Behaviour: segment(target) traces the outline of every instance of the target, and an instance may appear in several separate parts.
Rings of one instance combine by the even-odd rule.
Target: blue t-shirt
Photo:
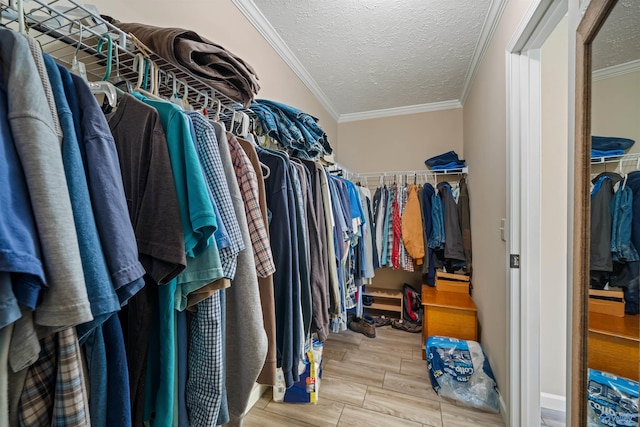
[[[157,110],[166,136],[178,201],[187,257],[187,268],[184,273],[199,259],[198,255],[215,253],[207,250],[210,246],[215,248],[215,239],[212,238],[216,228],[216,218],[195,149],[187,119],[182,111],[175,105],[167,102],[148,99],[136,92],[135,96]],[[175,297],[181,290],[177,287],[178,280],[174,279],[168,284],[159,288],[159,317],[153,333],[150,348],[158,348],[158,353],[149,353],[145,402],[144,421],[149,421],[155,411],[154,427],[163,426],[172,427],[174,415],[174,391],[176,375],[176,360]]]
[[[62,74],[69,80],[68,71],[59,65],[49,55],[43,54],[44,61],[54,97],[59,121],[63,132],[62,151],[62,157],[72,208],[89,302],[94,319],[87,323],[78,326],[77,331],[81,344],[89,332],[107,319],[110,314],[120,310],[120,305],[111,281],[98,232],[95,220],[84,168],[74,127],[72,114],[67,101],[67,95],[74,96],[76,93],[66,94],[63,85]]]
[[[137,243],[129,215],[116,146],[106,119],[95,97],[84,80],[75,74],[71,74],[77,94],[82,139],[78,140],[84,164],[96,221],[113,284],[121,304],[124,304],[144,286],[144,268],[139,261]]]
[[[20,317],[20,312],[15,298],[26,307],[34,310],[41,289],[46,285],[40,250],[39,240],[28,190],[22,166],[17,154],[8,120],[7,93],[0,88],[0,271],[12,273],[11,280],[14,296],[4,292],[0,294],[0,329]]]

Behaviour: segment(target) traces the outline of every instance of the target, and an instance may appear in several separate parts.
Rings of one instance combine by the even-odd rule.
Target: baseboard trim
[[[253,387],[245,413],[245,414],[249,412],[255,404],[267,390],[270,386],[255,383]]]
[[[499,407],[501,415],[506,424],[508,425],[509,416],[507,410],[506,404],[501,393],[499,393]]]
[[[540,404],[541,408],[543,408],[561,412],[566,412],[566,397],[564,396],[547,393],[541,392],[540,397]]]

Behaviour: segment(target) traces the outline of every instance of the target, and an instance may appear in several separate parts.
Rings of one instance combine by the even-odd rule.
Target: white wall
[[[500,225],[501,219],[506,217],[506,181],[507,177],[506,158],[506,82],[505,52],[508,43],[532,1],[522,0],[508,2],[500,22],[497,27],[490,45],[479,68],[463,110],[464,154],[470,168],[469,183],[471,210],[471,224],[474,252],[474,297],[482,330],[481,341],[493,368],[500,391],[508,407],[509,389],[508,356],[510,343],[507,334],[508,313],[507,252],[506,243],[501,240]]]
[[[338,123],[338,136],[340,143],[340,149],[337,159],[341,164],[356,172],[400,171],[409,170],[427,170],[424,161],[433,156],[453,150],[463,159],[463,128],[462,124],[463,108],[438,111],[350,122]]]
[[[567,187],[568,146],[567,142],[568,126],[568,29],[567,18],[564,18],[544,44],[541,50],[542,94],[542,140],[541,227],[542,270],[541,275],[541,331],[540,335],[541,381],[541,404],[552,409],[563,409],[566,392],[566,366],[564,362],[566,357],[567,273],[567,241],[561,237],[567,235]]]
[[[630,138],[637,142],[628,152],[633,153],[640,152],[640,70],[634,72],[614,77],[594,81],[592,87],[592,134],[603,136],[614,136]]]

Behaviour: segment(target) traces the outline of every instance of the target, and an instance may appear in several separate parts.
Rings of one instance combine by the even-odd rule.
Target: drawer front
[[[430,336],[437,335],[461,339],[477,341],[477,319],[476,312],[471,311],[438,307],[426,306],[424,315],[423,338],[425,339]]]

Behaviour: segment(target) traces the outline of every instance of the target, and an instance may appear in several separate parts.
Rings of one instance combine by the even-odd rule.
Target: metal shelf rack
[[[106,21],[87,5],[82,5],[73,0],[0,0],[0,24],[8,28],[23,32],[38,40],[44,52],[48,53],[61,63],[70,66],[75,54],[86,66],[89,79],[95,81],[103,79],[108,59],[112,57],[112,73],[118,73],[121,77],[134,83],[139,79],[138,62],[147,59],[154,62],[158,71],[158,93],[161,97],[169,98],[176,92],[182,98],[186,98],[193,107],[212,108],[217,101],[223,108],[230,111],[242,111],[254,117],[250,110],[242,108],[240,103],[213,89],[209,84],[185,69],[158,56],[132,36]]]

